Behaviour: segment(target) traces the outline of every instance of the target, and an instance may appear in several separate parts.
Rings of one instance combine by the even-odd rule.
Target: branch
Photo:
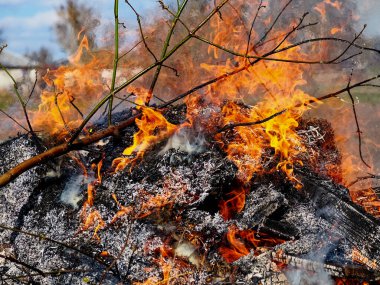
[[[65,143],[52,148],[21,163],[7,172],[0,176],[0,187],[4,186],[26,171],[40,164],[52,159],[60,156],[74,150],[78,150],[85,146],[89,145],[102,139],[106,137],[118,134],[122,130],[134,123],[135,119],[140,117],[142,113],[138,113],[132,117],[127,120],[122,122],[116,126],[113,125],[101,131],[77,140],[71,143]]]
[[[250,43],[253,30],[255,23],[260,11],[262,8],[266,8],[266,6],[262,5],[263,0],[260,0],[260,2],[257,11],[251,24],[251,25],[248,36],[247,43],[246,51],[245,56],[247,56],[249,51]]]
[[[101,100],[95,106],[90,112],[77,129],[77,130],[72,136],[69,141],[70,144],[74,142],[75,140],[80,134],[83,129],[90,120],[105,103],[109,101],[110,97],[118,93],[125,88],[145,74],[157,66],[164,63],[170,57],[181,47],[192,38],[192,36],[199,30],[220,10],[229,0],[223,0],[220,4],[211,11],[205,19],[184,38],[168,52],[164,58],[157,62],[152,64],[139,72],[133,76],[121,85],[107,95]]]
[[[28,232],[18,228],[15,228],[0,224],[0,228],[4,230],[6,230],[23,234],[39,239],[41,241],[45,240],[59,245],[82,254],[88,257],[93,259],[100,264],[105,266],[108,264],[106,264],[100,259],[95,256],[95,258],[93,255],[82,250],[65,243],[55,240],[45,236],[45,235]]]
[[[26,100],[25,104],[26,106],[29,102],[33,94],[37,84],[38,78],[37,70],[35,70],[35,80],[33,84],[32,88],[29,94],[27,101]]]
[[[362,161],[368,168],[371,168],[368,163],[364,160],[362,152],[362,141],[361,132],[358,120],[358,118],[355,106],[355,102],[350,89],[348,89],[347,92],[351,100],[352,107],[355,121],[357,129],[358,139],[359,154]],[[352,72],[351,72],[347,86],[348,87],[350,86],[352,77]]]
[[[261,120],[260,120],[252,122],[231,123],[226,125],[217,131],[216,132],[215,134],[223,132],[227,130],[229,130],[233,129],[237,127],[244,126],[249,126],[261,124],[266,122],[286,112],[288,110],[286,109],[283,110],[278,112],[272,115]]]
[[[71,143],[70,142],[59,145],[44,152],[21,163],[7,172],[0,176],[0,187],[4,186],[26,171],[40,164],[74,150],[78,150],[84,147],[109,136],[117,135],[121,131],[134,123],[136,119],[141,117],[141,113],[138,113],[126,120],[121,122],[116,126],[110,126],[103,130],[84,137],[80,139],[77,139]],[[233,73],[226,73],[218,77],[203,83],[186,92],[179,95],[173,99],[159,106],[157,109],[162,110],[176,102],[184,98],[202,88],[243,70],[242,67]],[[346,87],[338,91],[313,99],[308,100],[303,103],[299,103],[293,107],[299,107],[302,105],[309,105],[313,103],[331,98],[355,88],[362,87],[362,85],[374,80],[380,78],[380,74],[376,76]]]
[[[109,110],[108,117],[108,125],[112,125],[112,107],[113,103],[114,95],[113,91],[115,90],[115,85],[117,73],[117,69],[119,57],[118,52],[119,54],[119,22],[118,11],[119,1],[115,0],[114,5],[114,55],[113,70],[111,87],[111,91],[112,95],[109,100],[109,104],[108,106]]]
[[[141,22],[141,17],[137,12],[134,7],[130,4],[128,0],[125,0],[126,4],[130,7],[135,14],[136,16],[139,28],[140,35],[145,47],[150,54],[151,54],[155,61],[156,62],[158,61],[156,56],[155,55],[151,50],[147,44],[146,41],[146,39],[143,32]]]
[[[27,129],[22,125],[15,119],[11,116],[1,109],[0,110],[1,114],[2,113],[14,122],[20,127],[28,133],[29,132],[28,129]]]
[[[291,3],[294,0],[289,0],[285,6],[283,7],[270,27],[265,33],[259,41],[255,44],[254,45],[255,50],[258,46],[259,47],[269,34],[279,19],[283,13]]]
[[[366,180],[369,179],[379,179],[380,181],[380,175],[376,175],[374,174],[368,173],[368,176],[365,176],[359,177],[354,181],[348,184],[347,186],[348,188],[352,186],[360,181]]]
[[[165,58],[170,42],[172,36],[177,23],[184,9],[187,4],[188,0],[184,0],[177,12],[172,22],[171,27],[167,35],[161,54],[160,61],[161,61]],[[148,104],[153,93],[156,84],[162,67],[162,63],[158,64],[158,65],[153,78],[149,91],[150,96],[148,96],[146,104]]]
[[[6,256],[2,254],[0,254],[0,258],[2,258],[14,263],[21,265],[31,270],[36,272],[44,277],[45,277],[45,273],[41,270],[35,267],[31,266],[31,265],[17,259],[11,256]]]
[[[32,135],[36,137],[31,124],[29,118],[26,108],[26,103],[23,99],[18,90],[18,85],[15,79],[14,78],[7,69],[7,68],[0,63],[0,66],[3,70],[13,82],[13,88],[20,103],[24,113],[25,119],[27,123],[29,130],[29,131]]]

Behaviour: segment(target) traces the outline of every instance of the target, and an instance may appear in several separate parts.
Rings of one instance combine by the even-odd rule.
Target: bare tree
[[[28,53],[25,55],[29,58],[34,62],[38,64],[38,65],[41,69],[45,69],[53,64],[53,57],[51,52],[48,48],[44,47],[41,47],[39,50]]]
[[[94,29],[99,23],[95,12],[92,8],[73,0],[66,0],[64,4],[61,5],[57,11],[58,17],[59,15],[59,20],[55,26],[55,30],[57,35],[58,41],[63,50],[70,54],[74,53],[77,49],[80,43],[82,36],[86,35],[88,39],[89,47],[91,48],[95,47],[95,36]]]
[[[5,41],[5,39],[3,35],[3,31],[4,30],[0,29],[0,44],[3,44]]]

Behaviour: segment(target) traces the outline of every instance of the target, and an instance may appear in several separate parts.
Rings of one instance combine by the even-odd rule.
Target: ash
[[[105,224],[94,236],[96,223],[84,230],[81,207],[87,197],[87,184],[95,179],[83,178],[83,174],[72,158],[66,157],[28,171],[0,191],[1,222],[0,239],[0,279],[8,284],[153,284],[157,283],[184,284],[295,284],[305,270],[316,272],[326,280],[342,276],[343,268],[350,266],[352,276],[376,281],[378,268],[352,263],[352,248],[358,248],[367,260],[376,260],[380,252],[380,223],[351,202],[345,188],[324,177],[326,165],[339,164],[340,154],[330,145],[333,135],[324,121],[302,122],[298,131],[305,140],[312,156],[319,161],[317,165],[294,169],[304,186],[301,192],[279,172],[271,173],[256,177],[250,184],[243,210],[226,221],[220,214],[220,200],[236,186],[237,169],[213,143],[202,142],[202,150],[188,153],[180,149],[167,148],[166,141],[147,152],[144,160],[131,169],[116,173],[104,171],[101,184],[96,187],[95,200],[91,209],[98,212]],[[130,142],[136,127],[130,127],[118,138],[108,139],[76,154],[87,167],[99,160],[99,152],[107,152],[103,169],[110,169],[111,162]],[[37,153],[37,148],[26,135],[0,144],[0,174]],[[232,228],[239,232],[254,231],[257,238],[270,237],[282,241],[270,246],[247,247],[249,252],[232,261],[227,261],[221,249],[234,249],[227,237]]]

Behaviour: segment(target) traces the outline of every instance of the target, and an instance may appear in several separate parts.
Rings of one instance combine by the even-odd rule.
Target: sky
[[[52,28],[57,20],[56,10],[64,0],[40,0],[36,1],[24,0],[0,0],[0,27],[4,32],[3,36],[8,44],[8,51],[20,54],[37,50],[43,46],[48,48],[53,52],[55,59],[64,59],[66,56],[60,49],[58,45]],[[366,33],[368,36],[380,35],[380,0],[358,0],[359,13],[362,23],[369,23]],[[102,23],[113,22],[113,0],[93,0],[84,2],[92,6],[99,13]],[[150,11],[159,5],[156,0],[131,0],[131,2],[140,14],[150,14],[146,11]],[[120,14],[124,16],[124,21],[135,21],[135,17],[131,10],[125,5],[124,1],[120,1]],[[339,0],[344,3],[345,0]]]
[[[0,0],[0,28],[4,31],[2,36],[6,41],[8,45],[7,50],[15,53],[22,54],[37,50],[41,47],[46,47],[53,52],[55,59],[61,59],[66,57],[56,42],[56,38],[53,29],[54,24],[57,20],[57,9],[65,0],[40,0],[36,1],[24,0]],[[78,1],[82,3],[86,3],[99,13],[103,24],[108,22],[113,23],[113,0],[94,0],[92,1]],[[148,10],[153,8],[158,5],[155,0],[131,0],[130,2],[137,10],[141,14]],[[135,16],[123,1],[119,1],[120,9],[119,13],[123,15],[125,21],[135,21]],[[123,18],[119,21],[123,22]]]

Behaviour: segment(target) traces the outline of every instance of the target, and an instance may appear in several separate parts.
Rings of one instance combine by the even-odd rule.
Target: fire
[[[335,281],[336,283],[334,284],[339,285],[369,285],[370,283],[363,281],[353,279],[341,278],[336,278]]]
[[[333,36],[334,35],[338,33],[341,33],[343,30],[343,28],[341,27],[334,27],[332,28],[331,28],[330,32]]]
[[[101,174],[101,170],[103,163],[102,159],[97,165],[93,165],[97,172],[97,177],[94,181],[90,182],[87,186],[87,199],[84,203],[80,214],[81,222],[82,223],[80,231],[86,231],[91,229],[95,230],[94,231],[93,237],[100,241],[100,238],[97,233],[107,225],[103,220],[99,211],[93,208],[94,204],[94,199],[97,186],[101,184],[102,179]]]
[[[235,213],[239,213],[240,212],[244,209],[245,203],[246,190],[242,187],[232,191],[227,194],[227,200],[221,200],[219,204],[220,213],[222,217],[226,220],[228,220],[232,218]]]
[[[160,112],[148,107],[140,107],[142,114],[141,119],[136,119],[136,124],[139,130],[134,136],[133,143],[134,144],[124,150],[123,155],[130,156],[136,153],[136,157],[122,157],[115,159],[113,163],[116,168],[116,171],[122,170],[128,165],[136,163],[138,160],[142,158],[146,150],[156,143],[172,135],[178,128],[177,126],[168,122],[165,118]]]
[[[273,238],[263,233],[258,233],[255,231],[250,229],[248,230],[240,230],[234,225],[230,226],[228,232],[226,236],[227,241],[227,245],[219,248],[219,252],[228,263],[232,263],[240,258],[249,254],[251,250],[254,250],[255,254],[258,254],[260,250],[280,244],[284,242],[284,240]]]
[[[367,257],[362,255],[360,251],[354,248],[352,251],[352,260],[355,262],[366,265],[369,268],[376,271],[379,270],[380,266],[377,260],[372,260]]]
[[[109,66],[109,61],[106,57],[100,58],[97,57],[89,50],[87,37],[84,36],[76,53],[70,57],[70,64],[61,66],[55,70],[48,70],[46,74],[43,78],[48,87],[42,91],[40,98],[41,101],[36,111],[32,112],[32,124],[36,130],[45,132],[62,137],[67,134],[81,123],[83,115],[86,114],[91,107],[91,103],[97,101],[107,89],[106,88],[105,81],[102,75],[103,70]]]
[[[338,10],[341,10],[343,5],[342,2],[339,1],[325,0],[324,1],[317,4],[314,8],[317,12],[321,14],[323,21],[326,21],[326,12],[328,8],[328,6],[332,7]]]

